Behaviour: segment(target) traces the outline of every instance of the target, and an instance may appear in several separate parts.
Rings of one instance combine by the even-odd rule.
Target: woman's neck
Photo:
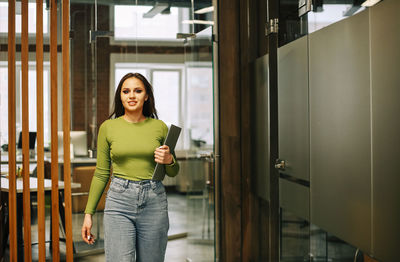
[[[147,118],[141,113],[133,113],[125,112],[125,114],[123,116],[124,119],[129,122],[136,123],[144,121]]]

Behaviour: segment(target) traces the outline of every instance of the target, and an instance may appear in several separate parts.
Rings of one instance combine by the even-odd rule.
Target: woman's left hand
[[[154,155],[155,161],[156,163],[165,164],[172,164],[173,162],[173,157],[168,146],[166,145],[162,145],[155,150]]]

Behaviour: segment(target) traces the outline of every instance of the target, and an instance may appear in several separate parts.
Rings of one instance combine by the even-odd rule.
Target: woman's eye
[[[123,90],[124,95],[125,94],[128,94],[129,92],[129,90]]]
[[[136,93],[141,93],[143,91],[141,90],[136,90]]]

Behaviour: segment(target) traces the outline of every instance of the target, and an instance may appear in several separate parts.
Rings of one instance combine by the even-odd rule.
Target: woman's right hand
[[[81,230],[82,238],[87,244],[94,244],[95,240],[94,235],[91,234],[92,222],[92,215],[90,214],[85,214],[83,225]]]

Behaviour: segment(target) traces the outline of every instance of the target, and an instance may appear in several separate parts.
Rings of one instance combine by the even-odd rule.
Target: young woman
[[[168,130],[166,124],[157,118],[153,93],[150,83],[140,73],[128,73],[121,80],[116,91],[114,103],[114,110],[109,119],[102,123],[99,129],[97,151],[97,165],[92,181],[82,229],[82,239],[89,244],[94,244],[94,237],[91,233],[92,218],[100,198],[111,175],[111,182],[107,195],[104,213],[105,241],[105,251],[106,261],[147,261],[151,262],[164,261],[165,252],[167,243],[169,224],[167,209],[167,200],[164,185],[159,181],[151,180],[156,163],[165,164],[166,175],[175,176],[179,172],[179,166],[169,148],[163,144]],[[112,176],[110,171],[112,165]]]

